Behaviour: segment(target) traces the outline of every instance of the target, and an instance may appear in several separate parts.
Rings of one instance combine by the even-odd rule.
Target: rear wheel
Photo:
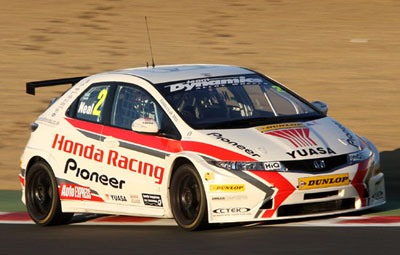
[[[177,169],[173,175],[170,188],[171,205],[173,214],[178,225],[187,230],[195,230],[204,228],[208,225],[207,208],[207,203],[204,188],[201,179],[193,165],[188,164],[184,164]]]
[[[67,223],[73,215],[72,213],[62,213],[56,179],[49,165],[44,162],[35,162],[27,173],[25,194],[27,210],[33,220],[40,225],[58,225]]]

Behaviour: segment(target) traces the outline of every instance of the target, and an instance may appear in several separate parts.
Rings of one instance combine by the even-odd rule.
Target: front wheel
[[[67,223],[73,215],[72,213],[62,213],[58,190],[57,183],[50,167],[44,162],[35,162],[27,173],[25,191],[26,204],[28,212],[33,220],[38,224],[46,226],[49,225],[57,225]]]
[[[203,185],[197,170],[190,164],[181,165],[174,173],[171,182],[170,191],[171,205],[173,214],[178,225],[186,230],[195,230],[203,228],[208,225],[207,208],[207,203]]]

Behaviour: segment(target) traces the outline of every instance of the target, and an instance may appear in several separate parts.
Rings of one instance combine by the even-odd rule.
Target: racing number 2
[[[101,110],[99,110],[100,107],[104,102],[106,98],[107,94],[107,89],[103,89],[103,91],[102,89],[98,95],[97,99],[99,99],[99,100],[95,106],[93,110],[92,115],[99,116],[100,116],[101,112]]]

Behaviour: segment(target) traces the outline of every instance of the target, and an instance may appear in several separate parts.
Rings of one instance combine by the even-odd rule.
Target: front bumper
[[[327,173],[316,174],[281,172],[253,171],[244,171],[239,174],[232,171],[228,174],[220,175],[221,169],[213,171],[214,178],[204,182],[207,195],[210,223],[222,223],[248,221],[259,221],[300,218],[338,214],[367,209],[384,204],[386,200],[385,193],[384,174],[379,171],[377,162],[371,158],[362,162]],[[348,176],[348,180],[344,183],[326,187],[315,187],[308,189],[302,189],[299,184],[304,178],[331,179],[337,176]],[[241,185],[242,189],[231,190],[227,189],[213,190],[214,185],[228,186],[233,185]]]

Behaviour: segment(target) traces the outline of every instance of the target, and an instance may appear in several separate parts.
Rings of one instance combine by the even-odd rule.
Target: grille
[[[301,204],[285,205],[279,207],[278,212],[278,217],[290,216],[303,215],[323,213],[337,211],[345,210],[354,208],[355,198],[349,198],[345,199],[335,200],[323,202],[318,202]]]
[[[337,190],[333,191],[324,192],[312,193],[308,193],[304,194],[304,200],[317,199],[324,198],[332,196],[337,196],[339,192],[340,191]]]
[[[288,171],[298,171],[314,173],[326,172],[339,167],[347,164],[348,163],[347,159],[347,155],[340,155],[338,156],[334,156],[326,158],[310,159],[304,160],[282,161],[283,165],[287,168]],[[323,160],[325,164],[325,168],[321,169],[319,169],[315,168],[314,163],[315,160]]]

